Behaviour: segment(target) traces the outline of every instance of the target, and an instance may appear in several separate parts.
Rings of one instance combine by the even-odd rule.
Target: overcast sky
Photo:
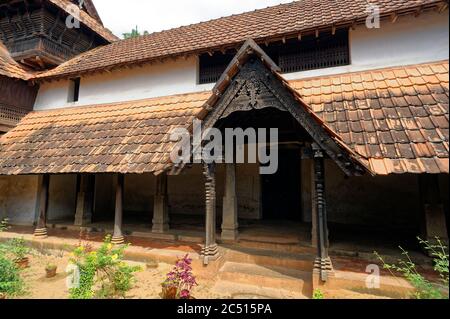
[[[152,32],[164,30],[171,28],[221,17],[234,14],[284,3],[292,2],[294,0],[94,0],[97,9],[103,21],[105,26],[112,30],[114,34],[121,37],[123,33],[129,32],[137,25],[141,33],[145,30]]]

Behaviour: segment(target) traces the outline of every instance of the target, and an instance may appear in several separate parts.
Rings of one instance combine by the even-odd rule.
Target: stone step
[[[259,287],[288,290],[294,293],[300,293],[304,295],[310,295],[312,288],[312,273],[298,270],[278,267],[265,267],[253,264],[229,262],[225,262],[219,272],[218,276],[219,280],[254,286]]]
[[[306,253],[301,253],[301,254],[282,251],[283,250],[274,251],[249,248],[225,245],[226,251],[225,260],[231,262],[245,263],[269,267],[282,267],[297,270],[310,272],[313,270],[315,255]]]
[[[237,247],[252,248],[262,250],[280,251],[292,253],[298,253],[315,254],[317,250],[314,248],[305,244],[297,242],[278,242],[275,240],[269,239],[265,240],[261,239],[262,240],[256,239],[246,239],[240,238],[238,242],[232,243],[223,242],[224,245],[231,244]]]
[[[265,287],[260,287],[253,285],[243,284],[229,281],[219,280],[213,287],[213,291],[232,299],[310,299],[309,295],[304,295],[303,293],[281,289]]]

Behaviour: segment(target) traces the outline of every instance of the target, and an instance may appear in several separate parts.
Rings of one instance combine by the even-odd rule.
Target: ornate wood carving
[[[89,29],[83,26],[80,28],[68,28],[65,23],[65,18],[68,14],[61,10],[57,10],[45,2],[35,1],[16,1],[12,4],[0,4],[0,37],[14,59],[33,67],[39,67],[39,63],[35,61],[36,56],[39,56],[41,60],[45,62],[44,66],[49,67],[54,66],[66,61],[71,58],[96,46],[106,44],[106,40],[102,39]]]
[[[6,77],[0,76],[0,132],[4,126],[4,128],[12,128],[27,114],[32,110],[37,93],[38,86],[30,86],[24,81],[11,79]]]
[[[321,281],[327,281],[329,272],[332,272],[332,265],[328,253],[328,232],[326,208],[325,187],[324,155],[322,150],[317,144],[313,144],[314,160],[314,175],[315,195],[316,215],[317,213],[316,219],[318,234],[317,239],[318,255],[315,262],[315,267],[320,273]]]
[[[308,133],[314,142],[318,144],[326,153],[348,175],[359,175],[363,174],[363,169],[352,160],[346,151],[341,148],[324,128],[315,120],[311,116],[298,102],[293,95],[273,73],[259,60],[250,58],[248,62],[242,66],[240,71],[235,77],[219,100],[210,114],[205,118],[204,123],[205,128],[213,127],[219,120],[226,117],[235,112],[242,111],[247,111],[253,109],[260,109],[272,107],[290,113]]]

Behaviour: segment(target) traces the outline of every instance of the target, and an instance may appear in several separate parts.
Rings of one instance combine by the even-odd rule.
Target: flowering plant
[[[183,258],[178,259],[172,271],[167,274],[165,280],[162,284],[163,289],[162,294],[162,299],[192,299],[192,289],[198,285],[195,277],[192,272],[192,260],[187,253]]]
[[[132,288],[134,283],[134,273],[140,270],[140,267],[136,267],[130,266],[123,261],[125,249],[129,247],[128,245],[114,246],[111,242],[111,236],[107,236],[100,248],[95,251],[91,245],[80,245],[72,252],[70,262],[78,268],[79,272],[79,282],[75,287],[70,289],[70,299],[77,299],[105,298],[116,297],[125,297],[126,292]]]

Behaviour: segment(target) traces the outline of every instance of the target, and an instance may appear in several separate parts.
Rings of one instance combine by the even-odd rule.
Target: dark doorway
[[[279,148],[279,164],[278,171],[272,175],[261,175],[262,189],[262,211],[263,219],[268,220],[286,220],[301,221],[301,163],[300,150],[297,148]]]

